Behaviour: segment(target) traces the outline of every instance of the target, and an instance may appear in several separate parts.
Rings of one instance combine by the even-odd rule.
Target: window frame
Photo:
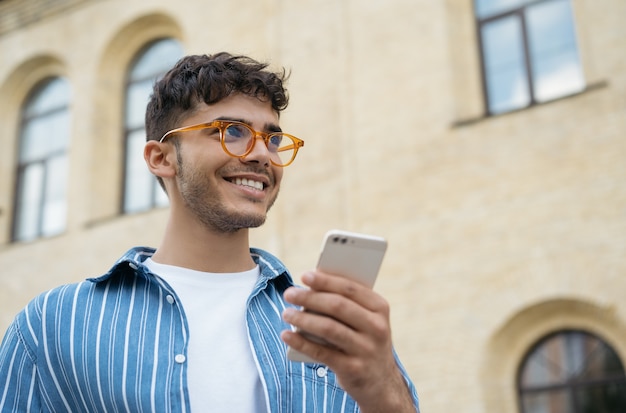
[[[10,243],[30,242],[58,235],[64,232],[67,227],[67,209],[65,213],[65,221],[62,230],[49,235],[45,234],[45,220],[46,192],[49,187],[47,183],[49,174],[49,164],[52,159],[65,156],[66,178],[69,177],[69,150],[71,135],[67,135],[67,142],[63,149],[57,149],[46,153],[35,160],[23,161],[22,156],[24,141],[24,132],[31,122],[65,112],[68,116],[68,123],[70,122],[71,92],[69,82],[62,76],[48,76],[38,82],[31,88],[20,109],[20,119],[18,135],[18,143],[16,147],[16,157],[14,186],[13,193],[13,204],[10,233]],[[20,238],[18,233],[20,229],[22,195],[25,189],[24,176],[26,171],[33,165],[41,165],[43,169],[42,183],[40,191],[39,205],[37,207],[37,221],[35,225],[36,229],[33,237]],[[67,96],[63,105],[47,109],[43,112],[34,114],[26,114],[28,106],[41,96],[42,92],[57,80],[61,80],[66,88]],[[66,207],[68,206],[67,199],[70,182],[66,179],[65,185]]]
[[[573,413],[582,413],[581,407],[578,402],[576,395],[577,391],[599,385],[606,384],[622,384],[626,387],[626,375],[623,361],[619,355],[609,343],[598,335],[582,329],[564,329],[555,331],[543,336],[532,345],[524,355],[518,367],[516,381],[516,388],[519,413],[527,413],[524,409],[524,396],[533,393],[561,391],[565,391],[566,395],[569,399],[574,410]],[[527,364],[537,350],[556,337],[561,336],[573,335],[574,334],[581,334],[589,338],[595,339],[600,344],[611,351],[617,358],[621,365],[622,373],[593,379],[573,380],[560,381],[559,383],[530,386],[524,386],[522,383]],[[582,366],[586,366],[588,356],[594,352],[588,354]]]
[[[123,127],[123,157],[122,172],[121,195],[119,199],[119,205],[118,209],[121,215],[126,215],[139,213],[149,211],[156,208],[167,206],[167,202],[163,203],[158,202],[161,189],[155,176],[154,182],[150,190],[150,198],[145,207],[138,209],[129,209],[127,203],[127,194],[129,167],[129,140],[133,134],[143,130],[145,136],[145,123],[140,126],[129,127],[128,117],[130,100],[129,95],[130,88],[134,85],[147,81],[159,78],[165,74],[165,70],[155,74],[151,74],[141,78],[132,78],[132,72],[141,61],[145,57],[149,50],[159,43],[165,41],[176,41],[182,50],[182,45],[180,41],[173,37],[165,36],[153,39],[140,48],[126,68],[123,96],[124,100],[122,117]]]
[[[483,101],[484,113],[486,117],[496,116],[513,112],[533,107],[537,105],[557,100],[583,92],[586,86],[581,90],[574,90],[549,99],[540,101],[536,98],[535,85],[535,79],[533,74],[532,57],[530,46],[530,35],[526,16],[526,12],[528,8],[541,4],[549,3],[554,0],[530,0],[512,8],[497,12],[486,17],[480,17],[477,12],[476,7],[477,0],[473,0],[476,35],[479,52],[481,80],[482,84],[481,86]],[[515,17],[519,19],[521,30],[522,49],[524,62],[523,67],[525,71],[525,85],[528,90],[529,102],[525,105],[500,111],[494,111],[490,106],[489,92],[484,41],[482,34],[483,27],[495,21],[504,19],[510,17]],[[582,70],[582,62],[579,54],[578,62]],[[577,43],[576,52],[580,50]],[[572,1],[568,0],[571,8]],[[583,77],[583,83],[585,83],[584,75]],[[576,17],[572,15],[572,20]]]

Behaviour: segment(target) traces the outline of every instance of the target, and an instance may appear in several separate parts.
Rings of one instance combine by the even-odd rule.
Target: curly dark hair
[[[153,92],[147,105],[145,121],[147,140],[158,140],[168,131],[176,127],[181,118],[200,103],[214,104],[234,93],[240,93],[270,102],[274,110],[279,113],[288,106],[288,94],[283,84],[289,78],[284,68],[281,72],[273,72],[267,69],[268,64],[259,62],[249,57],[223,52],[211,55],[192,55],[184,57],[154,85]]]

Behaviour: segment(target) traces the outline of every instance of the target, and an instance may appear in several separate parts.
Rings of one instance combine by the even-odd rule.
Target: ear
[[[146,142],[144,149],[144,158],[151,173],[162,178],[170,178],[176,176],[176,154],[174,145],[159,142],[155,140],[150,140]]]

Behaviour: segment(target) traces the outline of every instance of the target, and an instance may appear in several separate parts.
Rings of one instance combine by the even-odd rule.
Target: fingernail
[[[296,292],[296,288],[294,287],[290,287],[284,291],[283,296],[287,301],[289,301],[295,296]]]
[[[302,281],[306,283],[307,284],[312,283],[315,277],[313,273],[311,272],[307,272],[302,275]]]
[[[283,312],[283,318],[286,322],[287,321],[292,318],[295,313],[296,310],[293,308],[286,308]]]

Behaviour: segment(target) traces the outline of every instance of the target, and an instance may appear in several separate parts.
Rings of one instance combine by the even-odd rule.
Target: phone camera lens
[[[339,237],[334,237],[333,239],[333,243],[334,241],[335,243],[339,241]]]
[[[344,244],[348,241],[347,240],[346,238],[342,238],[341,241],[342,244]]]

